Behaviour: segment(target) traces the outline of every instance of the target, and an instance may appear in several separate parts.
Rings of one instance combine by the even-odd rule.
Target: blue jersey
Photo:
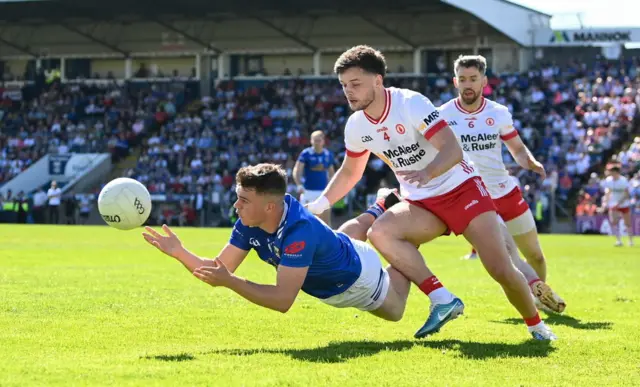
[[[333,155],[329,150],[325,149],[320,153],[316,153],[313,147],[308,147],[301,152],[298,159],[299,162],[304,163],[304,188],[308,190],[323,191],[329,183],[328,170],[333,164]]]
[[[243,225],[239,219],[236,223],[230,237],[230,244],[247,251],[254,249],[257,253],[260,259],[277,268],[280,265],[291,267],[309,267],[307,275],[302,287],[304,292],[312,296],[323,299],[344,292],[359,278],[362,268],[360,259],[350,239],[344,234],[335,232],[303,207],[296,199],[287,194],[285,198],[285,212],[276,233],[270,234],[257,227],[248,227]]]

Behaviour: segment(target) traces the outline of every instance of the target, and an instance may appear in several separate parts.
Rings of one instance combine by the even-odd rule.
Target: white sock
[[[429,293],[428,297],[430,298],[432,304],[445,304],[449,303],[454,300],[454,295],[445,288],[441,287]]]
[[[544,329],[546,327],[543,321],[541,321],[541,322],[533,326],[529,326],[527,327],[529,332],[539,329]]]

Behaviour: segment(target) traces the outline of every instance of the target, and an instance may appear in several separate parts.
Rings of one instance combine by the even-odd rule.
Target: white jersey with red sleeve
[[[369,152],[374,153],[394,171],[419,170],[424,169],[437,155],[438,151],[428,140],[448,123],[442,119],[438,111],[428,98],[419,93],[407,89],[387,88],[385,92],[385,108],[381,117],[377,120],[370,117],[363,111],[354,112],[348,120],[345,129],[345,142],[347,155],[351,157],[367,156]],[[443,174],[433,179],[421,187],[406,182],[403,177],[396,175],[401,187],[401,195],[410,200],[419,200],[448,193],[470,178],[479,175],[466,154],[461,162]]]
[[[618,179],[614,179],[613,176],[608,176],[605,180],[602,186],[609,189],[610,193],[607,205],[610,208],[626,208],[630,206],[630,202],[628,198],[621,202],[625,195],[625,192],[630,192],[630,184],[627,178],[621,175]]]
[[[518,131],[514,128],[511,114],[506,107],[496,102],[481,97],[483,101],[477,111],[471,112],[464,109],[456,98],[442,105],[439,109],[442,115],[446,120],[456,135],[464,151],[468,154],[474,165],[478,170],[492,198],[497,199],[510,193],[516,186],[515,182],[510,176],[504,164],[502,154],[502,143],[518,135]]]

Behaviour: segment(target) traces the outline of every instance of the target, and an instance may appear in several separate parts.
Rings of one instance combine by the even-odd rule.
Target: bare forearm
[[[328,199],[331,204],[334,204],[347,195],[359,180],[361,176],[359,176],[341,167],[335,174],[322,194]]]
[[[293,172],[293,179],[295,183],[297,186],[301,186],[302,184],[302,169],[300,168],[295,168]]]
[[[535,161],[535,157],[533,155],[526,146],[524,146],[516,152],[512,153],[512,155],[517,164],[524,169],[531,169],[531,164]]]
[[[436,156],[428,166],[427,164],[426,170],[430,180],[443,174],[462,161],[463,157],[462,149],[456,143],[439,150]]]
[[[288,311],[293,302],[289,298],[282,297],[277,287],[273,285],[266,285],[258,284],[236,276],[232,276],[231,281],[227,286],[227,287],[254,304],[270,309],[284,313]]]
[[[193,272],[196,268],[212,264],[213,260],[200,258],[200,257],[196,255],[185,249],[184,249],[175,257],[188,271]]]

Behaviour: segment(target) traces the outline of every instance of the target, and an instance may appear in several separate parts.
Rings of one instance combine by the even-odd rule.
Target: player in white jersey
[[[386,63],[381,53],[367,46],[356,46],[343,53],[336,62],[334,69],[337,73],[350,106],[354,110],[345,127],[346,157],[321,197],[307,206],[314,213],[320,213],[347,194],[361,178],[367,164],[368,155],[373,152],[390,166],[400,182],[402,194],[406,199],[381,214],[368,232],[369,240],[395,269],[419,287],[432,301],[430,314],[425,324],[416,333],[415,337],[422,337],[438,331],[444,324],[462,313],[464,306],[461,300],[446,290],[426,265],[416,246],[451,231],[458,235],[462,234],[478,249],[485,268],[502,287],[509,300],[523,317],[532,336],[539,340],[552,340],[556,338],[541,320],[524,277],[511,263],[500,228],[494,205],[480,177],[459,145],[453,133],[431,102],[421,94],[405,89],[385,88],[383,84],[386,71]]]
[[[498,213],[506,224],[509,235],[504,236],[508,239],[513,239],[529,263],[522,262],[518,256],[514,263],[525,275],[533,292],[541,302],[555,312],[562,312],[566,306],[565,302],[546,285],[546,261],[538,240],[537,231],[533,215],[518,186],[505,167],[502,154],[502,143],[506,144],[509,151],[519,165],[525,169],[529,169],[545,177],[544,167],[537,161],[520,138],[507,107],[483,97],[481,92],[486,85],[486,59],[479,55],[460,56],[454,63],[455,75],[453,81],[459,92],[459,96],[440,107],[440,112],[448,121],[463,149],[467,153],[478,170],[497,209]]]
[[[609,217],[614,234],[616,238],[616,242],[615,246],[623,246],[619,224],[621,219],[623,219],[626,227],[629,239],[629,246],[633,246],[633,228],[631,222],[631,213],[630,209],[631,205],[630,184],[627,178],[621,175],[619,166],[614,165],[607,168],[610,175],[605,180],[601,186],[605,189],[605,193],[602,199],[602,206],[608,209]]]

